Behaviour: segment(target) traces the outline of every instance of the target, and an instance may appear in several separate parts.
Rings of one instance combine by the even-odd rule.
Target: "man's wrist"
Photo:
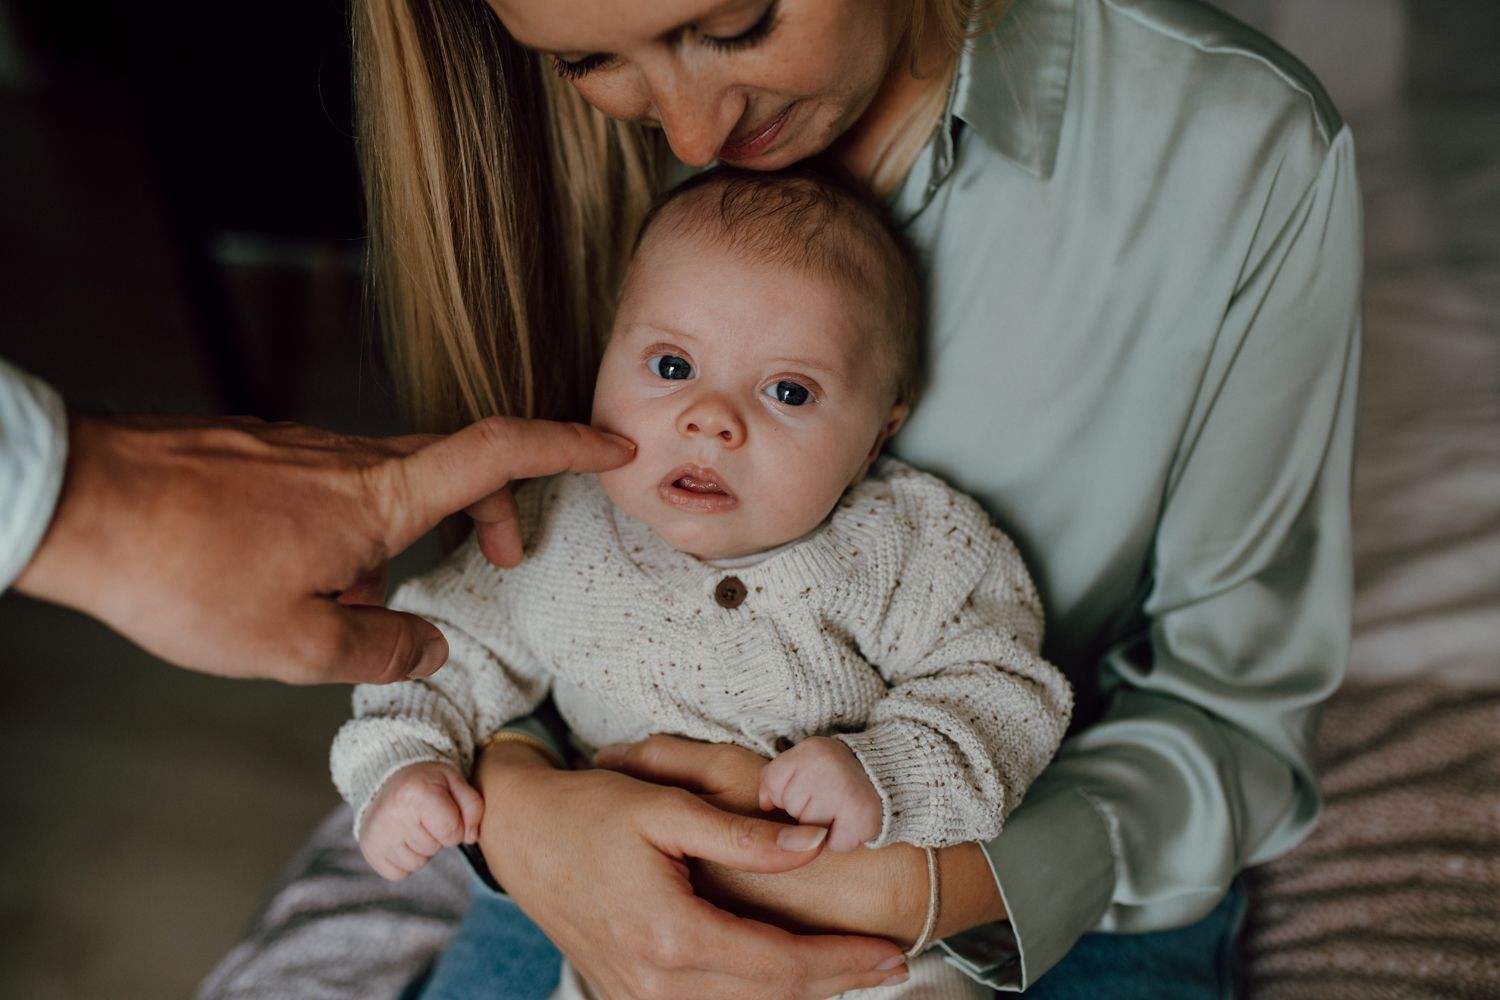
[[[13,584],[19,593],[97,615],[96,600],[89,590],[101,576],[100,569],[108,566],[110,538],[119,533],[114,513],[99,473],[100,440],[109,433],[105,421],[68,411],[68,448],[62,481],[52,517],[38,547]]]

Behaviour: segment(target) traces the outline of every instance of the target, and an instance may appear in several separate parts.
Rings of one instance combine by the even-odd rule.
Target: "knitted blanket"
[[[1382,998],[1500,998],[1500,688],[1470,689],[1410,682],[1346,687],[1327,706],[1318,742],[1327,812],[1310,839],[1292,853],[1250,874],[1251,906],[1244,944],[1248,993],[1254,1000],[1378,1000]]]

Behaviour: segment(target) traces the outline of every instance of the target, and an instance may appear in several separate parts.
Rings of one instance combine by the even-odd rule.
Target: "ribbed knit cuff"
[[[866,844],[877,849],[896,842],[932,847],[949,846],[960,831],[950,830],[951,810],[941,810],[936,762],[925,749],[925,744],[940,738],[923,727],[901,721],[889,721],[860,732],[836,736],[853,750],[880,796],[883,810],[882,828],[878,836]]]

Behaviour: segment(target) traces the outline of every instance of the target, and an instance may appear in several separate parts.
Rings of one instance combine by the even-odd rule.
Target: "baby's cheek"
[[[601,488],[614,505],[639,519],[640,514],[639,485],[635,480],[639,478],[630,465],[621,468],[597,474],[597,479]]]

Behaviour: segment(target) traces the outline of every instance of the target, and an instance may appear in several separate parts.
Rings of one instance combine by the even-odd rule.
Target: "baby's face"
[[[833,508],[845,488],[862,477],[884,441],[904,417],[905,406],[893,406],[877,338],[886,334],[862,326],[870,310],[832,281],[748,260],[734,251],[674,235],[658,235],[643,246],[627,280],[596,385],[592,422],[634,440],[639,450],[632,463],[598,477],[611,501],[677,549],[707,559],[734,558],[794,540],[817,526]]]

